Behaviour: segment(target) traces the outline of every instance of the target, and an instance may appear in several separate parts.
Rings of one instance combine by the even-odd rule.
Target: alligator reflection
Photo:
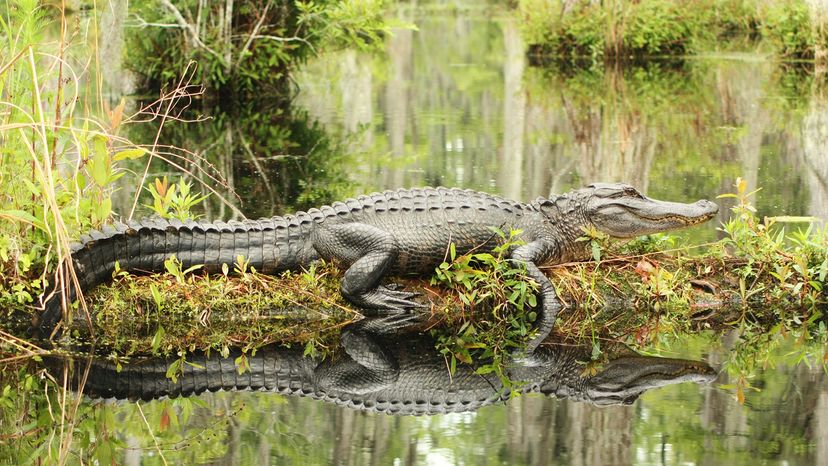
[[[262,348],[248,358],[250,369],[240,375],[234,361],[242,352],[235,350],[227,357],[199,354],[188,355],[183,372],[174,382],[165,375],[174,358],[156,358],[125,365],[119,373],[111,361],[77,360],[72,378],[76,387],[87,364],[91,364],[83,392],[92,398],[144,399],[185,396],[220,390],[259,390],[313,398],[359,410],[401,415],[425,415],[469,411],[509,399],[512,394],[496,376],[476,374],[473,367],[459,364],[454,375],[450,376],[444,357],[435,349],[434,339],[425,334],[389,330],[383,319],[366,319],[345,329],[342,334],[342,353],[322,361],[304,355],[301,349],[273,345]],[[684,382],[708,383],[716,378],[716,373],[706,362],[645,356],[624,349],[605,362],[587,370],[591,347],[546,342],[530,356],[509,365],[508,376],[514,382],[520,382],[518,390],[524,393],[537,393],[600,405],[630,404],[648,389]]]

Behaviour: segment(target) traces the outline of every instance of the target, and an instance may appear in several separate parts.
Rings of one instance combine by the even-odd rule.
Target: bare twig
[[[166,99],[162,96],[162,101],[166,100],[167,104],[156,134],[149,157],[145,165],[145,168],[140,181],[138,185],[131,210],[127,218],[132,219],[137,206],[139,197],[147,178],[152,161],[155,155],[155,150],[158,144],[165,123],[170,116],[172,110],[180,98],[189,98],[187,94],[180,91],[189,87],[189,83],[192,78],[195,71],[195,63],[191,61],[187,65],[175,88],[171,93],[174,98]],[[168,0],[162,0],[162,2],[168,2]]]
[[[317,54],[317,51],[313,45],[305,38],[297,36],[288,37],[284,37],[272,35],[267,35],[257,34],[259,35],[250,36],[254,39],[264,39],[271,40],[279,42],[291,42],[296,41],[301,42],[308,46],[314,54]]]
[[[157,437],[154,434],[153,430],[149,424],[144,414],[139,402],[135,403],[140,415],[143,420],[154,443],[157,451],[162,460],[165,465],[168,465],[168,463],[164,456],[159,444]]]

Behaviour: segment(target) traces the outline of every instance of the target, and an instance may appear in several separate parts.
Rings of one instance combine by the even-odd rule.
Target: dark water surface
[[[227,183],[239,193],[236,211],[213,201],[205,215],[212,219],[272,215],[371,191],[410,186],[439,185],[475,188],[525,201],[597,181],[626,181],[655,198],[687,202],[732,191],[737,175],[764,189],[754,199],[761,215],[828,215],[828,101],[816,88],[811,77],[755,51],[718,51],[680,63],[655,62],[643,67],[568,69],[528,65],[517,21],[503,10],[440,4],[433,6],[402,6],[393,13],[400,21],[416,23],[417,29],[396,29],[382,52],[364,53],[348,50],[320,57],[294,76],[300,91],[287,117],[278,109],[246,118],[220,116],[199,126],[169,126],[170,142],[201,153],[227,175]],[[799,342],[796,336],[745,343],[735,333],[658,341],[653,351],[665,356],[702,359],[722,371],[712,385],[681,384],[649,391],[631,406],[603,407],[530,395],[474,412],[426,417],[399,417],[359,412],[312,400],[249,392],[207,394],[196,400],[167,400],[142,403],[111,403],[102,408],[114,422],[110,427],[126,446],[119,464],[162,464],[159,449],[169,464],[606,464],[828,464],[828,384],[823,366],[824,349]],[[694,243],[715,240],[717,221],[685,233]],[[755,349],[775,346],[769,357]],[[147,426],[167,426],[148,436]],[[728,218],[726,199],[719,220]]]

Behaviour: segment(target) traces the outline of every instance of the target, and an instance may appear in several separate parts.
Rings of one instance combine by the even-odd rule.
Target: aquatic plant
[[[815,58],[816,48],[820,45],[825,48],[824,36],[820,34],[814,22],[821,18],[812,18],[812,13],[805,1],[789,1],[769,3],[763,15],[764,20],[761,26],[761,33],[773,42],[780,56],[786,59],[811,59]],[[822,40],[822,44],[817,43]]]

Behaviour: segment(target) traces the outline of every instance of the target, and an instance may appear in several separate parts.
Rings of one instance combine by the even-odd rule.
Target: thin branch
[[[153,431],[144,414],[140,402],[135,401],[135,404],[141,417],[145,424],[148,430],[148,432],[154,443],[157,451],[163,462],[165,466],[167,466],[168,462],[164,456],[159,444],[157,437],[154,435]]]
[[[148,22],[138,15],[134,13],[134,22],[125,22],[126,27],[142,28],[152,27],[174,29],[183,29],[182,25],[178,23],[164,23]]]
[[[291,42],[296,41],[301,42],[305,44],[311,49],[314,54],[318,53],[317,52],[314,46],[306,39],[302,37],[296,36],[289,37],[285,37],[270,35],[266,35],[259,34],[250,36],[254,39],[264,39],[271,40],[279,42]]]
[[[195,46],[202,48],[219,59],[222,63],[226,65],[224,58],[218,53],[204,43],[199,37],[198,33],[192,25],[188,23],[180,11],[168,0],[160,0],[161,5],[174,16],[175,20],[179,24],[181,28],[189,32],[189,35]]]
[[[135,195],[132,207],[129,214],[128,219],[132,219],[142,190],[146,180],[152,160],[155,154],[155,150],[158,145],[161,133],[166,122],[172,110],[177,102],[177,98],[171,98],[167,103],[157,131],[155,137],[146,165]],[[185,89],[189,86],[189,82],[192,78],[191,74],[194,73],[194,62],[190,61],[187,65],[176,87],[171,94],[177,97],[187,97],[186,93],[182,94],[179,90]],[[161,0],[164,2],[169,0]],[[191,73],[191,67],[193,70]]]

